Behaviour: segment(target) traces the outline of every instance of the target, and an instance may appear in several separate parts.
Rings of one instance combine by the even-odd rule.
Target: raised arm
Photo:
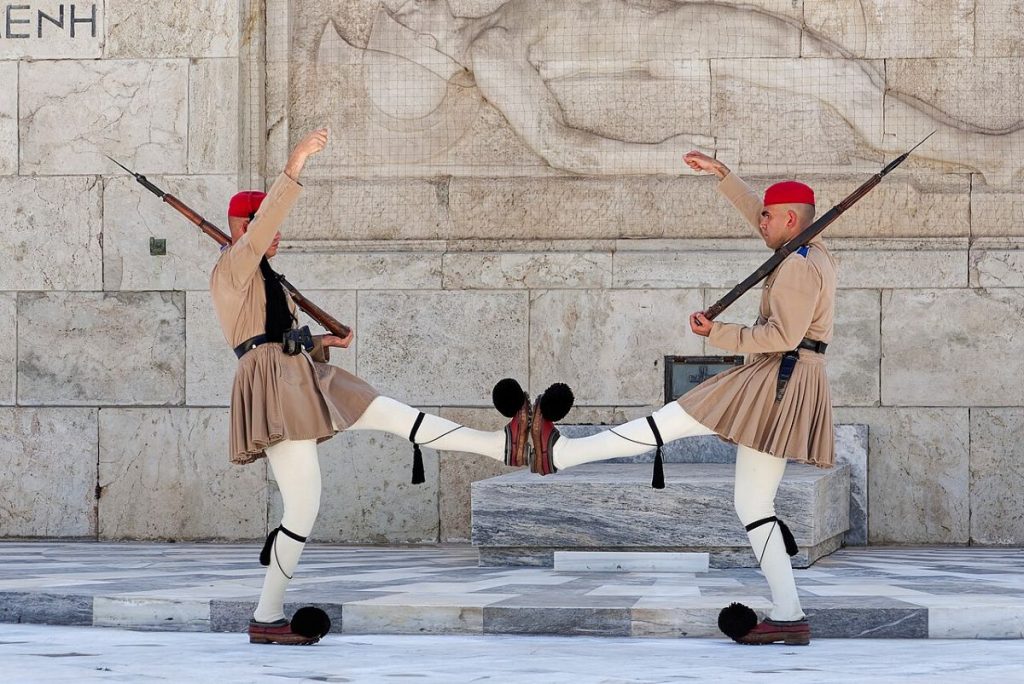
[[[691,168],[697,171],[713,174],[719,178],[718,190],[738,209],[743,216],[754,228],[758,228],[763,205],[761,198],[740,178],[734,173],[722,162],[697,151],[691,151],[684,158],[685,163]]]

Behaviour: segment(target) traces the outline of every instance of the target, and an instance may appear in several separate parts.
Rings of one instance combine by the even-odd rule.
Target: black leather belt
[[[804,338],[798,345],[798,349],[807,349],[824,354],[827,348],[828,344],[824,342],[812,340],[808,338]]]
[[[246,353],[260,345],[267,343],[269,340],[265,334],[261,334],[250,338],[234,348],[234,352],[239,359]]]
[[[788,351],[784,353],[780,363],[775,401],[777,402],[781,401],[788,383],[791,377],[799,356],[798,349],[807,349],[819,353],[824,354],[827,347],[827,343],[805,338],[798,344],[797,350]]]

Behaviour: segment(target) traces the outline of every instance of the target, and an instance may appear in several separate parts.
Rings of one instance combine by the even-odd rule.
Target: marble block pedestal
[[[711,567],[753,567],[757,564],[733,508],[734,465],[727,463],[667,463],[665,467],[666,489],[651,489],[651,464],[598,464],[584,465],[542,478],[525,470],[476,482],[472,486],[472,542],[479,550],[481,566],[522,565],[552,566],[554,551],[699,551],[711,553]],[[794,463],[789,465],[776,499],[777,514],[791,528],[800,550],[793,560],[794,567],[806,567],[839,547],[850,524],[850,465],[843,464],[827,470]]]

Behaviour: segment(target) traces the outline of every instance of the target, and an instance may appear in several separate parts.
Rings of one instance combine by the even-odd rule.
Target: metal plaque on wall
[[[665,403],[671,402],[714,375],[736,366],[743,365],[744,357],[740,355],[729,356],[665,356]]]

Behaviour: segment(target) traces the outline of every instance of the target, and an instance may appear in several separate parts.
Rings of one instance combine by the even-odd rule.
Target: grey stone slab
[[[970,537],[973,544],[1022,545],[1024,540],[1024,473],[1019,466],[1024,442],[1024,409],[1016,408],[986,409],[971,409],[970,421]]]
[[[238,126],[239,62],[237,58],[219,59],[192,59],[189,68],[189,113],[190,133],[188,141],[188,170],[190,174],[234,174],[239,172],[239,146],[240,136],[232,133]]]
[[[869,542],[909,544],[933,543],[952,544],[969,542],[969,435],[968,412],[967,408],[838,408],[835,414],[839,422],[869,425]]]
[[[0,405],[15,404],[17,363],[15,345],[7,345],[0,350]],[[0,293],[0,330],[8,331],[8,337],[16,337],[17,313],[16,295],[12,293]]]
[[[210,632],[245,632],[257,605],[258,601],[232,601],[210,600]]]
[[[344,632],[350,634],[368,634],[383,633],[406,634],[439,634],[458,633],[480,634],[483,629],[483,609],[479,607],[454,604],[441,606],[427,605],[380,605],[363,602],[355,602],[344,605]]]
[[[721,637],[721,632],[718,627],[718,616],[722,606],[711,608],[686,608],[680,607],[658,608],[643,608],[635,607],[631,609],[631,636],[638,637],[671,638],[696,637]]]
[[[438,453],[439,463],[439,491],[440,539],[442,543],[469,542],[471,534],[471,483],[515,471],[502,462],[483,456],[460,452],[442,451]],[[480,430],[502,430],[509,420],[493,409],[454,408],[450,407],[439,410],[440,417]]]
[[[625,636],[630,634],[631,628],[630,612],[628,608],[608,608],[586,609],[578,608],[486,606],[483,610],[483,633],[546,634],[600,636]]]
[[[437,542],[439,533],[438,490],[438,452],[428,448],[422,449],[426,482],[419,485],[411,485],[412,448],[406,438],[379,432],[342,432],[319,447],[322,483],[320,512],[309,539],[322,542],[415,544]],[[269,525],[274,528],[281,519],[282,505],[276,483],[272,481],[268,517]],[[435,414],[437,409],[419,407]]]
[[[4,427],[5,438],[0,444],[0,461],[3,465],[4,480],[18,485],[0,488],[0,537],[93,537],[96,532],[95,490],[96,486],[97,413],[95,408],[0,408],[0,422]]]
[[[4,13],[4,40],[0,42],[0,60],[43,59],[93,59],[101,57],[106,25],[105,18],[105,6],[104,2],[66,3],[59,0],[40,0],[29,4],[11,5]]]
[[[928,609],[920,608],[897,609],[893,608],[863,608],[845,607],[841,609],[819,609],[805,605],[805,612],[810,620],[812,632],[816,638],[898,638],[915,639],[928,638]]]
[[[14,85],[5,89],[0,94],[0,176],[16,174],[18,169],[18,91],[18,62],[0,62],[0,82]],[[7,46],[7,41],[0,45],[0,52]]]
[[[93,600],[93,625],[99,627],[115,627],[128,629],[173,631],[178,632],[210,632],[209,615],[209,602],[205,600],[184,600],[180,599],[160,600],[145,598],[96,596]]]
[[[19,293],[18,354],[18,403],[29,405],[58,403],[67,405],[116,404],[178,404],[184,399],[184,293],[54,293]],[[44,346],[37,342],[44,339],[49,342]]]
[[[850,470],[849,528],[844,536],[844,545],[864,545],[868,543],[869,518],[868,497],[869,490],[868,469],[869,429],[867,425],[835,425],[835,441],[836,463],[849,466]]]
[[[102,212],[100,183],[94,178],[61,177],[57,178],[0,177],[0,212],[5,218],[5,229],[0,235],[0,250],[5,256],[5,267],[0,275],[0,290],[102,290],[101,268],[102,250],[100,237]]]
[[[238,3],[232,0],[193,0],[189,2],[164,2],[157,0],[106,0],[107,37],[104,56],[108,58],[203,57],[236,57],[238,53],[239,22]]]
[[[362,338],[357,360],[358,374],[382,392],[411,404],[490,406],[490,391],[496,381],[504,376],[526,379],[528,364],[528,294],[524,292],[449,292],[445,291],[379,292],[359,292],[357,329]]]
[[[974,288],[1015,288],[1024,287],[1024,240],[1017,238],[977,238],[970,252],[970,286]]]
[[[91,626],[93,614],[93,597],[86,595],[60,594],[52,594],[40,592],[6,592],[0,592],[0,623],[22,623],[79,626]]]
[[[237,540],[263,537],[266,529],[266,475],[262,463],[245,466],[232,465],[228,458],[228,417],[226,409],[102,409],[99,418],[99,536],[103,539]],[[146,497],[139,497],[139,491],[146,491]]]
[[[565,382],[572,387],[578,405],[660,404],[663,400],[664,355],[691,355],[699,353],[703,339],[686,332],[688,315],[702,307],[700,290],[549,290],[533,293],[530,310],[530,391],[541,392],[552,382]],[[614,367],[615,373],[601,372]]]
[[[1021,320],[1024,315],[1024,295],[1017,289],[910,290],[885,292],[882,299],[882,403],[894,406],[1000,406],[1024,404],[1024,388],[1014,373],[1006,373],[998,370],[1015,367],[1024,352],[1024,337],[1012,334],[1008,322]]]
[[[103,288],[109,290],[207,290],[210,274],[220,254],[218,244],[177,212],[165,205],[126,174],[105,179],[103,191]],[[176,197],[227,233],[226,210],[228,198],[238,189],[235,176],[153,176],[148,178],[157,186]],[[150,245],[151,239],[164,239],[165,255],[152,255]]]
[[[641,550],[662,549],[667,551],[716,550],[721,547],[748,549],[748,540],[733,511],[733,466],[721,464],[669,464],[665,466],[666,489],[651,490],[649,468],[643,465],[590,464],[541,479],[528,473],[514,473],[473,484],[473,543],[483,550],[488,547],[528,547],[561,550]],[[815,560],[814,546],[833,549],[839,544],[831,540],[848,529],[849,469],[842,465],[827,471],[792,464],[777,495],[777,513],[789,523],[799,546],[810,548],[807,563]]]
[[[612,255],[608,253],[576,253],[572,252],[522,253],[449,252],[443,256],[443,288],[448,289],[590,288],[612,287]]]
[[[20,135],[20,173],[26,175],[93,174],[111,173],[113,164],[102,155],[107,154],[140,173],[186,173],[187,148],[187,63],[183,60],[151,60],[68,60],[27,62],[21,65],[19,89]]]

